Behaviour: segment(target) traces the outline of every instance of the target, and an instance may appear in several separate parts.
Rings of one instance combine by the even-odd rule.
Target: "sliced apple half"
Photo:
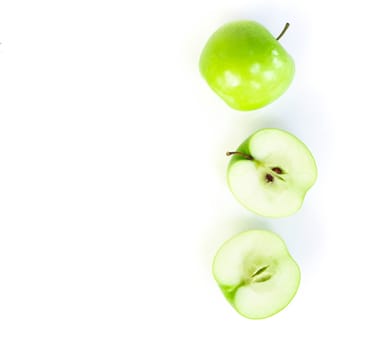
[[[239,314],[251,319],[260,319],[268,317],[277,313],[286,307],[294,297],[298,289],[300,281],[300,269],[289,253],[284,241],[277,234],[264,230],[252,230],[238,234],[224,243],[216,253],[213,264],[213,275],[225,297]]]
[[[232,158],[227,169],[227,180],[231,191],[238,201],[248,209],[259,215],[266,217],[282,217],[291,215],[300,209],[303,203],[305,195],[315,182],[317,177],[317,169],[315,161],[309,149],[295,136],[285,131],[278,129],[261,129],[252,135],[234,152],[227,152]]]

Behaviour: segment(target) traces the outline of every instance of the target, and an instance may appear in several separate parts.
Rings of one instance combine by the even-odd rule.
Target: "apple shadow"
[[[297,13],[293,6],[282,8],[276,4],[269,4],[264,6],[240,9],[232,9],[224,14],[224,22],[241,19],[251,19],[260,22],[276,35],[287,21],[292,25],[282,40],[282,44],[295,60],[296,74],[290,87],[281,97],[269,105],[259,110],[247,112],[236,111],[230,108],[219,109],[212,117],[216,119],[215,124],[223,125],[222,135],[216,130],[209,156],[217,177],[224,183],[229,160],[225,153],[234,150],[248,137],[257,130],[264,128],[278,128],[291,132],[304,142],[311,151],[317,163],[319,175],[316,184],[308,192],[300,211],[287,218],[272,219],[262,218],[245,210],[215,214],[213,221],[203,237],[204,260],[209,268],[215,253],[223,242],[237,233],[250,229],[267,229],[276,233],[283,237],[291,254],[299,264],[305,277],[316,273],[321,262],[326,241],[326,231],[325,218],[321,211],[323,202],[320,197],[326,191],[321,186],[326,183],[333,151],[332,147],[330,118],[325,117],[329,103],[320,96],[320,82],[315,81],[315,66],[312,62],[311,43],[314,39],[314,24],[302,13]]]
[[[324,187],[330,174],[329,173],[332,150],[331,127],[325,113],[325,104],[315,92],[314,87],[310,86],[303,81],[294,85],[280,100],[261,110],[251,112],[238,116],[234,110],[229,121],[231,127],[225,131],[225,138],[215,145],[211,154],[217,175],[224,182],[229,159],[225,155],[226,151],[235,149],[249,136],[257,130],[264,128],[279,128],[290,132],[295,135],[305,143],[311,151],[317,163],[319,176],[316,183],[308,192],[301,209],[295,214],[289,217],[274,219],[261,218],[249,212],[245,215],[232,213],[227,217],[217,217],[210,231],[212,238],[206,242],[206,251],[208,264],[218,247],[227,239],[235,234],[248,229],[267,229],[276,233],[283,237],[293,258],[299,263],[304,278],[308,280],[318,271],[323,255],[323,250],[326,245],[325,218],[322,213],[324,201],[319,197],[325,193]],[[230,219],[233,215],[237,219]]]
[[[303,208],[301,208],[299,212],[292,216],[276,220],[272,224],[274,231],[280,235],[284,240],[292,256],[299,264],[302,271],[306,277],[315,275],[321,264],[322,258],[326,244],[324,226],[322,225],[323,219],[316,210],[309,198],[307,198],[307,202]]]

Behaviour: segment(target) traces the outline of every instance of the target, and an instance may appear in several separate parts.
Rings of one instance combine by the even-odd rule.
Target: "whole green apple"
[[[281,34],[276,39],[265,27],[254,21],[243,20],[226,24],[217,30],[209,39],[202,52],[199,64],[201,73],[209,85],[228,105],[237,110],[248,111],[260,108],[272,102],[282,95],[289,86],[294,76],[294,63],[292,59],[278,41],[290,24],[287,24]]]

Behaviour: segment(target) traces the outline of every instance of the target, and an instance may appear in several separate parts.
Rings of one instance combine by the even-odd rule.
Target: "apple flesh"
[[[272,102],[282,95],[289,86],[294,76],[294,63],[292,59],[279,42],[268,30],[257,22],[245,20],[228,23],[217,30],[209,39],[202,52],[199,64],[201,73],[211,88],[231,107],[235,109],[245,111],[258,109]]]
[[[266,217],[283,217],[291,215],[300,209],[303,203],[305,195],[315,182],[317,177],[317,169],[315,161],[309,149],[295,136],[285,131],[278,129],[261,129],[253,134],[240,146],[236,152],[230,152],[226,153],[233,156],[229,164],[227,172],[227,179],[230,190],[238,201],[248,209],[259,215]]]
[[[219,249],[215,256],[213,264],[213,275],[225,297],[240,315],[252,319],[261,319],[271,316],[285,308],[294,297],[298,289],[300,281],[300,268],[289,253],[284,241],[277,234],[264,230],[251,230],[239,234],[224,243]]]

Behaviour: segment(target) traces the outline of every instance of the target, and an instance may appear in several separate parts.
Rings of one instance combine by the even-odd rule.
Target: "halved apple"
[[[237,312],[250,319],[261,319],[271,316],[285,308],[294,297],[298,289],[300,281],[300,269],[289,253],[284,241],[277,234],[263,230],[252,230],[238,234],[224,243],[216,253],[213,264],[213,275],[224,295]]]
[[[230,189],[238,201],[248,209],[259,215],[267,217],[281,217],[288,216],[299,210],[303,203],[305,195],[315,182],[317,177],[317,169],[315,161],[309,149],[295,136],[285,131],[278,129],[261,129],[252,135],[234,152],[226,153],[233,156],[229,164],[227,172],[227,179]]]

